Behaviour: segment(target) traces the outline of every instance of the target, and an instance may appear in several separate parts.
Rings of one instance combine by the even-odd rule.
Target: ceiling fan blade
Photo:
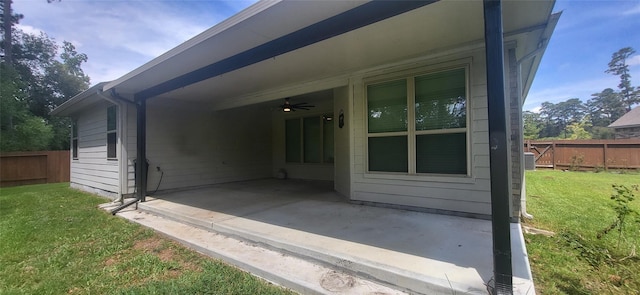
[[[296,109],[307,110],[311,110],[309,109],[315,107],[315,105],[310,105],[310,104],[306,102],[302,102],[293,104],[291,104],[289,98],[285,98],[285,103],[279,106],[282,110],[286,112],[291,111],[295,111]],[[289,110],[284,110],[287,109]]]
[[[291,105],[293,107],[316,107],[313,105],[311,105],[307,103],[300,103]]]

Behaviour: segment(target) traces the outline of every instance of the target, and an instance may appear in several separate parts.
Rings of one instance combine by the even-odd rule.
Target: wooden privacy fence
[[[620,169],[640,169],[640,139],[626,139],[622,140],[569,140],[547,141],[525,141],[525,152],[530,152],[534,154],[536,168],[568,169],[573,170],[597,170]]]
[[[32,184],[67,182],[70,180],[70,151],[39,151],[37,152],[13,152],[0,154],[0,186],[2,187]]]

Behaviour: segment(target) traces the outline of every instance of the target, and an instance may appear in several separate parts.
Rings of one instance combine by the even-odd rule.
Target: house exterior
[[[628,112],[607,127],[614,129],[615,139],[627,139],[640,138],[640,107],[637,106]]]
[[[351,201],[486,218],[491,217],[491,187],[487,69],[482,1],[402,1],[267,1],[259,2],[114,81],[99,83],[58,107],[52,114],[73,117],[71,176],[71,186],[116,198],[136,194],[136,162],[140,154],[147,156],[148,169],[144,191],[178,189],[260,178],[281,177],[333,181],[335,191]],[[510,207],[512,219],[518,221],[523,180],[522,105],[559,16],[551,13],[555,1],[507,1],[503,3],[504,69],[508,126]],[[307,110],[281,111],[287,97],[291,104],[304,103],[315,106]]]

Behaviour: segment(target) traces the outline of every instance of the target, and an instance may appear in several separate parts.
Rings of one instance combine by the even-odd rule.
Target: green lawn
[[[111,215],[97,208],[98,203],[106,203],[105,199],[67,188],[69,183],[4,188],[0,189],[0,294],[292,294],[288,290],[272,285],[245,272],[187,249],[140,226]]]
[[[536,288],[539,294],[640,294],[640,259],[634,255],[636,247],[640,247],[640,225],[630,218],[626,218],[623,238],[619,239],[616,229],[598,239],[598,234],[614,222],[616,214],[612,207],[611,195],[615,193],[611,184],[622,184],[630,187],[634,184],[640,184],[640,174],[629,174],[550,171],[528,171],[526,175],[528,212],[534,216],[533,220],[524,221],[527,225],[556,232],[551,238],[540,235],[525,235]],[[630,208],[640,212],[640,192],[634,192],[637,199],[632,202]]]
[[[287,294],[291,292],[272,285],[247,273],[189,250],[140,226],[110,215],[96,207],[106,200],[68,188],[68,184],[49,184],[0,189],[0,294]],[[538,294],[640,294],[640,259],[632,254],[634,245],[640,248],[640,226],[628,222],[624,237],[618,246],[618,234],[612,231],[599,240],[596,235],[613,222],[615,215],[610,197],[613,192],[611,184],[640,184],[640,174],[626,174],[548,171],[529,171],[527,175],[528,211],[535,216],[527,225],[556,232],[556,236],[525,235]],[[633,209],[640,210],[640,193],[636,192],[637,199],[633,202]]]

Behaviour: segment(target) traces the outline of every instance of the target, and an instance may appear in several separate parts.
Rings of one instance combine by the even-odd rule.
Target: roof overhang
[[[122,96],[130,100],[158,97],[201,103],[215,109],[241,106],[283,97],[283,89],[288,89],[287,96],[306,93],[311,88],[298,86],[312,84],[320,90],[348,84],[349,73],[471,45],[482,46],[484,39],[482,1],[468,1],[448,0],[426,2],[412,1],[261,1],[116,80],[103,85],[102,91],[114,89]],[[503,23],[506,42],[517,42],[517,59],[521,60],[524,95],[528,91],[549,38],[558,19],[550,14],[555,1],[514,1],[503,2]]]
[[[608,126],[608,127],[616,129],[619,128],[627,128],[640,127],[640,106],[636,106]]]
[[[99,102],[105,99],[98,94],[108,82],[102,82],[95,85],[73,97],[57,107],[52,111],[50,113],[51,115],[56,116],[70,116],[74,113],[91,105]]]

